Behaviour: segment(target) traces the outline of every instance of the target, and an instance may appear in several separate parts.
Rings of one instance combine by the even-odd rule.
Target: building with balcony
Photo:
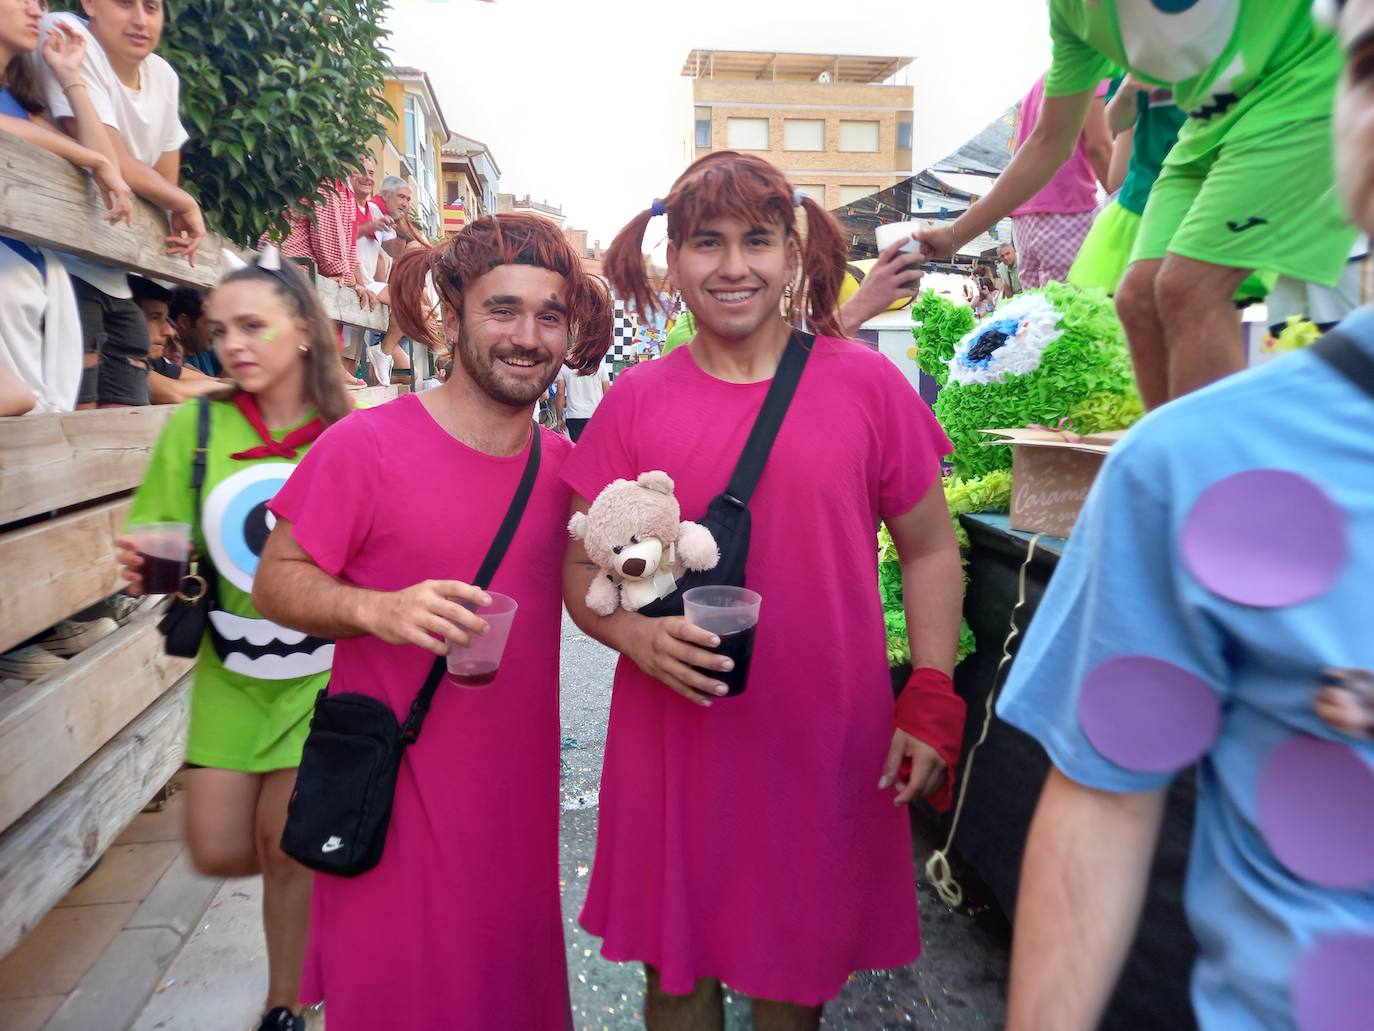
[[[444,144],[451,135],[428,75],[418,68],[395,66],[385,82],[384,94],[393,112],[386,139],[374,142],[373,155],[377,168],[378,186],[386,175],[400,175],[412,183],[414,215],[428,236],[437,240],[441,234],[441,203],[440,184],[442,180],[441,154]]]
[[[487,144],[455,132],[448,139],[441,152],[443,204],[442,215],[443,236],[451,236],[475,219],[497,212],[500,170]]]
[[[529,194],[519,196],[509,193],[499,193],[497,200],[497,210],[502,213],[511,212],[537,215],[553,221],[561,228],[564,224],[565,216],[560,206],[549,205],[546,201],[534,202]]]
[[[893,84],[913,59],[900,57],[694,50],[688,56],[681,73],[693,79],[695,114],[694,157],[725,149],[759,154],[781,169],[794,184],[831,210],[889,187],[912,175],[913,87]]]

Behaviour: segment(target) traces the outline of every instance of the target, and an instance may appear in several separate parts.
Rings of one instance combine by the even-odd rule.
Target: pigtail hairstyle
[[[679,247],[702,223],[721,217],[734,217],[746,222],[781,221],[788,241],[798,246],[799,268],[785,316],[788,323],[825,336],[844,336],[836,309],[848,254],[844,239],[834,218],[814,200],[799,193],[778,169],[757,156],[719,150],[696,160],[677,180],[668,194],[632,219],[615,238],[607,252],[604,266],[614,294],[628,301],[643,318],[654,312],[666,315],[657,292],[650,285],[643,251],[644,237],[651,219],[660,214],[667,214],[669,240]],[[797,215],[799,206],[806,216],[804,236]]]
[[[340,378],[337,337],[333,324],[325,314],[313,285],[293,262],[284,259],[280,269],[267,268],[256,264],[235,270],[221,280],[221,285],[241,281],[263,282],[271,285],[293,314],[305,323],[307,336],[306,367],[304,387],[305,398],[325,425],[330,425],[351,412],[354,406]]]
[[[530,265],[556,273],[566,280],[566,303],[569,326],[569,347],[564,363],[582,375],[598,369],[611,343],[614,313],[609,293],[600,279],[586,271],[580,258],[554,223],[538,216],[507,213],[479,218],[440,248],[427,250],[407,249],[394,264],[390,280],[392,311],[405,335],[441,350],[443,346],[422,317],[421,302],[425,273],[432,272],[434,283],[444,303],[446,314],[458,324],[449,328],[450,333],[460,332],[464,296],[468,286],[499,266],[511,264]]]
[[[405,336],[422,345],[439,352],[447,350],[447,343],[435,334],[432,322],[424,316],[426,278],[435,268],[439,252],[427,244],[421,247],[407,247],[393,261],[388,280],[392,316]]]
[[[793,326],[800,325],[799,315],[810,329],[819,335],[841,337],[846,336],[838,316],[839,298],[848,259],[848,248],[839,226],[832,215],[810,196],[803,195],[801,207],[806,217],[806,231],[802,249],[800,285],[794,290],[789,320]]]

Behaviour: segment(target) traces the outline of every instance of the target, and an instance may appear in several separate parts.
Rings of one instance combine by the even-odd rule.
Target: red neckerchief
[[[292,460],[296,459],[299,448],[314,441],[326,429],[318,416],[301,426],[291,431],[280,441],[274,440],[264,422],[255,395],[241,390],[233,396],[232,400],[264,444],[230,455],[231,460],[249,460],[274,457]]]

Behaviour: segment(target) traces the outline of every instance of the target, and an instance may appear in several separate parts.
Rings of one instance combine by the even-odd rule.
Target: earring
[[[305,345],[298,345],[298,351],[302,353],[308,353],[309,348]]]

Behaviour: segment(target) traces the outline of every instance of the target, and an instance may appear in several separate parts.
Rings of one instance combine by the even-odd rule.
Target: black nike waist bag
[[[380,862],[389,827],[400,766],[405,749],[417,742],[430,705],[446,671],[446,658],[437,657],[402,726],[388,704],[374,697],[355,692],[319,693],[295,783],[280,844],[283,852],[316,872],[352,877],[370,870]],[[535,427],[526,468],[505,517],[472,583],[486,590],[513,537],[535,481],[540,463],[540,431]]]
[[[712,569],[686,572],[672,593],[637,609],[638,614],[655,618],[684,614],[684,594],[693,588],[705,586],[746,587],[746,567],[752,531],[752,521],[748,505],[759,480],[814,343],[814,337],[795,330],[786,347],[740,458],[725,491],[712,499],[705,515],[696,521],[710,531],[719,548],[719,561]]]

